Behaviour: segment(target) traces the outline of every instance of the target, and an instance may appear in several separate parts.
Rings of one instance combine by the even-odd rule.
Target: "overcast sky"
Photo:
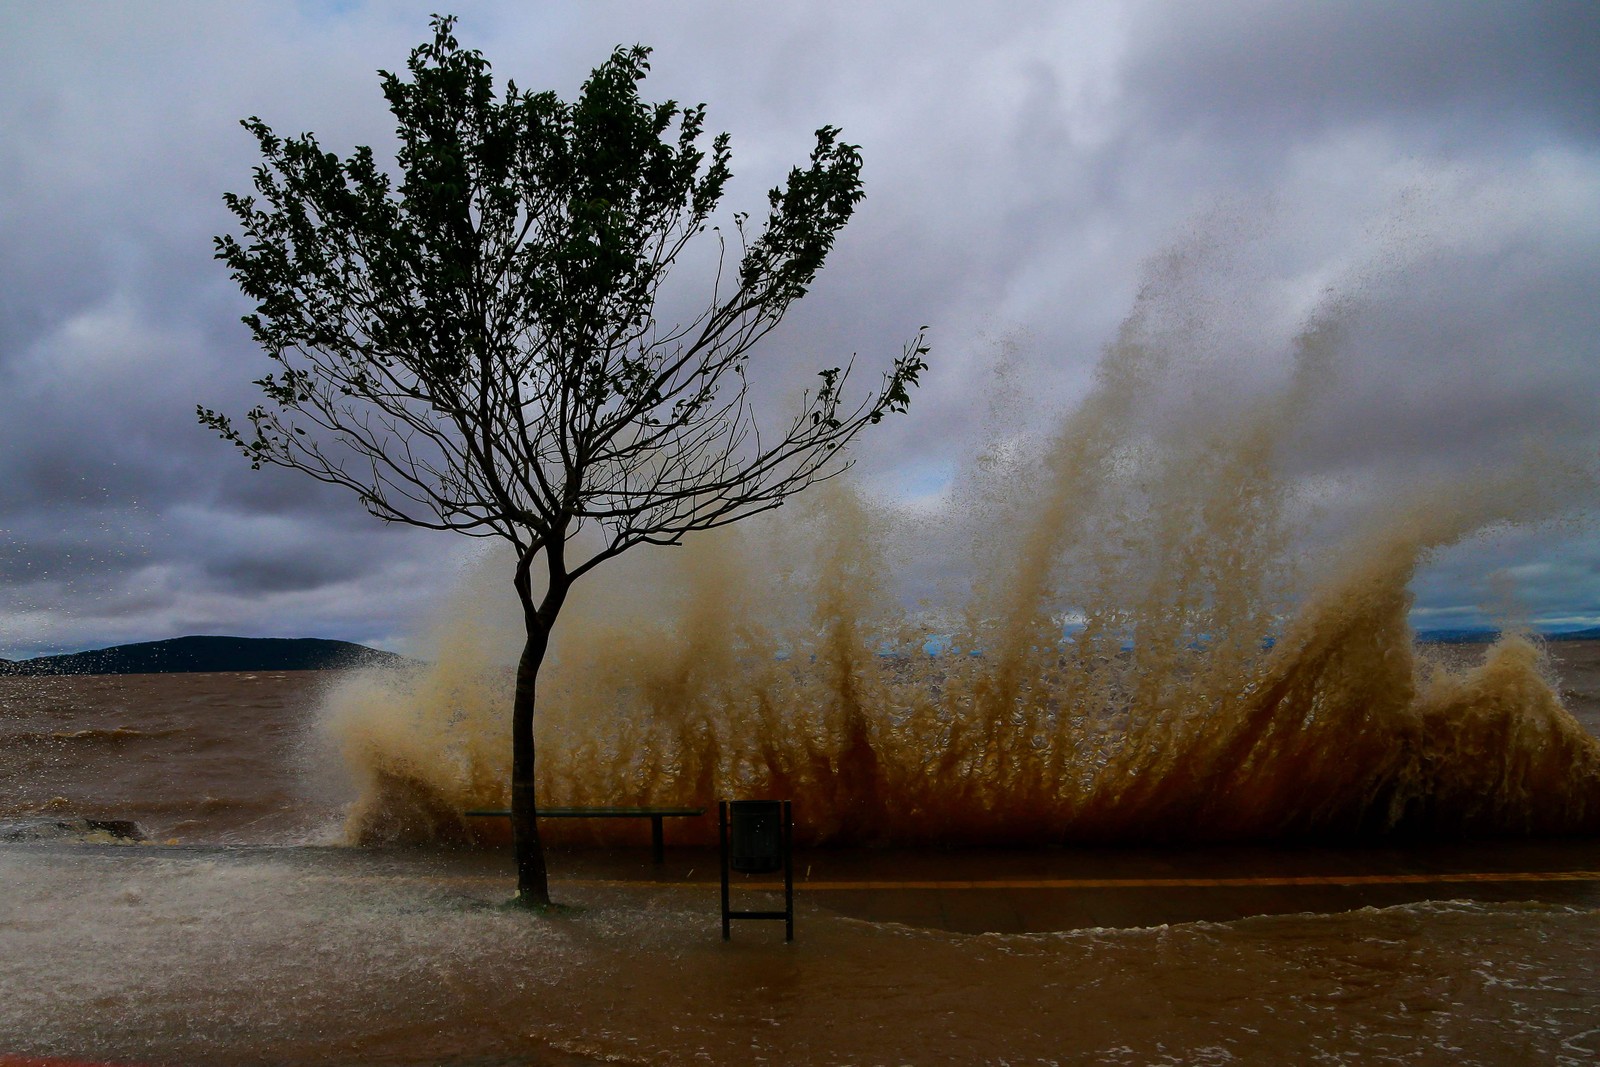
[[[925,322],[936,349],[913,411],[874,434],[858,474],[883,497],[933,509],[983,423],[996,365],[1010,361],[1012,390],[1047,419],[1081,396],[1154,261],[1188,240],[1214,261],[1199,305],[1218,320],[1196,374],[1240,387],[1287,372],[1288,339],[1331,291],[1356,308],[1349,346],[1292,445],[1294,476],[1337,509],[1415,484],[1467,480],[1539,444],[1594,470],[1600,427],[1600,6],[1592,2],[1072,2],[508,3],[455,3],[462,43],[483,50],[502,79],[568,96],[617,43],[655,47],[646,96],[708,103],[710,126],[733,135],[732,207],[759,211],[764,190],[806,154],[815,128],[832,123],[863,148],[867,196],[815,289],[772,342],[806,367],[890,357]],[[314,130],[329,149],[389,145],[392,127],[373,72],[400,68],[440,2],[17,3],[0,5],[0,656],[10,658],[192,633],[334,637],[405,649],[414,619],[447,593],[473,545],[372,519],[350,498],[286,471],[256,472],[194,421],[195,403],[241,412],[266,364],[237,318],[249,308],[212,255],[211,237],[231,228],[220,194],[247,189],[256,149],[236,120],[257,114],[283,134]],[[1444,555],[1416,581],[1420,626],[1470,623],[1507,590],[1530,619],[1550,627],[1600,623],[1600,540],[1587,487],[1578,486],[1550,524],[1494,531]]]

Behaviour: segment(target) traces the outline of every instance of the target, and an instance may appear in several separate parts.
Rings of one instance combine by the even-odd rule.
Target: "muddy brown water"
[[[0,847],[0,1052],[154,1064],[971,1063],[1225,1063],[1588,1064],[1600,1057],[1600,906],[1591,883],[1442,883],[1388,890],[1338,884],[1339,873],[1600,868],[1590,840],[1236,848],[821,852],[801,861],[835,890],[800,892],[799,940],[785,946],[779,924],[747,924],[721,942],[708,853],[669,839],[669,864],[652,871],[640,849],[556,851],[555,891],[576,910],[542,921],[502,908],[512,880],[504,852],[343,846],[346,808],[357,798],[318,728],[319,707],[337,675],[289,674],[0,679],[0,819],[49,813],[137,819],[154,844],[32,843]],[[1592,734],[1600,724],[1600,643],[1550,645],[1564,707]],[[1276,889],[1190,884],[1233,876],[1277,878]],[[961,889],[962,881],[1007,878],[1017,888]],[[923,888],[837,888],[874,879]],[[1083,884],[1106,876],[1153,886]]]

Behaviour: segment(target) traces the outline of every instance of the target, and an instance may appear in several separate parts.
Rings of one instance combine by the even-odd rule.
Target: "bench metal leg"
[[[663,816],[651,816],[652,828],[652,859],[655,864],[662,864],[664,860],[664,845]]]

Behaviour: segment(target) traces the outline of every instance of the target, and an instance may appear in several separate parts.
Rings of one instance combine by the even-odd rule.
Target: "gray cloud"
[[[868,195],[813,292],[772,340],[766,383],[780,396],[812,371],[859,352],[864,368],[889,357],[921,323],[932,325],[937,360],[909,416],[884,425],[863,450],[859,474],[878,494],[935,509],[976,442],[998,434],[1042,435],[1086,390],[1153,257],[1199,233],[1212,245],[1216,276],[1190,293],[1208,331],[1168,384],[1174,405],[1248,396],[1284,379],[1292,335],[1333,288],[1353,308],[1339,362],[1294,443],[1293,471],[1350,509],[1411,484],[1468,477],[1537,440],[1593,455],[1600,443],[1590,410],[1600,384],[1593,278],[1600,274],[1600,20],[1592,3],[1391,4],[1346,4],[731,4],[460,5],[462,37],[519,82],[569,93],[614,44],[643,41],[657,47],[649,93],[710,103],[710,124],[734,135],[733,207],[755,208],[826,122],[864,146]],[[351,499],[286,472],[254,472],[193,422],[195,403],[242,411],[264,366],[236,318],[249,308],[211,256],[211,237],[230,225],[219,194],[247,187],[254,149],[236,120],[255,113],[285,133],[314,129],[330,149],[387,144],[391,125],[372,71],[400,66],[435,5],[115,4],[12,5],[0,21],[0,504],[0,656],[191,632],[314,634],[393,643],[452,582],[475,546],[374,523]],[[1458,618],[1480,611],[1484,573],[1518,574],[1540,619],[1600,617],[1593,530],[1563,528],[1515,542],[1516,559],[1477,543],[1457,550],[1418,579],[1421,609]],[[998,421],[987,415],[997,387],[1015,396]],[[931,589],[939,568],[922,560],[912,584]]]
[[[1139,44],[1126,72],[1132,98],[1161,125],[1196,127],[1279,141],[1301,139],[1337,126],[1400,122],[1426,143],[1464,147],[1496,135],[1514,140],[1575,138],[1591,141],[1600,135],[1600,71],[1592,59],[1600,34],[1600,11],[1582,0],[1518,4],[1463,4],[1444,1],[1395,4],[1374,0],[1337,4],[1288,4],[1241,0],[1211,5],[1142,5],[1134,21]]]

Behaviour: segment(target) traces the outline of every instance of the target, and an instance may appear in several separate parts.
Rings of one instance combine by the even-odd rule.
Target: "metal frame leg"
[[[794,938],[793,873],[792,850],[792,836],[793,832],[792,801],[784,800],[782,809],[783,819],[783,844],[784,854],[786,931],[785,936],[786,942],[792,942]]]
[[[729,810],[727,801],[723,800],[718,803],[719,813],[719,834],[721,861],[720,865],[721,887],[721,907],[722,939],[726,941],[730,940],[730,920],[729,891],[730,887],[728,822]]]

